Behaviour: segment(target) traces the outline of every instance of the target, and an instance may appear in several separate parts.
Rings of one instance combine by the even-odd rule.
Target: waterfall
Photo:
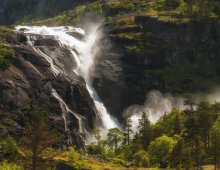
[[[91,72],[93,68],[96,54],[98,52],[98,48],[96,45],[97,40],[100,38],[99,35],[98,26],[93,27],[86,33],[81,28],[67,27],[62,26],[60,27],[33,26],[32,26],[17,26],[16,31],[24,33],[28,38],[28,45],[32,47],[36,52],[47,60],[50,64],[51,70],[56,77],[60,73],[67,74],[64,70],[58,67],[58,65],[52,55],[48,55],[41,51],[39,47],[33,45],[33,42],[37,39],[36,36],[46,37],[50,37],[56,40],[60,45],[62,47],[68,48],[70,51],[74,60],[75,59],[77,66],[71,70],[78,75],[84,78],[88,90],[92,99],[93,99],[98,112],[98,116],[101,120],[103,126],[97,125],[96,126],[101,129],[102,136],[106,136],[106,131],[111,128],[117,127],[117,124],[107,111],[96,90],[92,87]],[[58,100],[63,111],[63,116],[65,124],[65,128],[67,127],[66,116],[66,112],[69,112],[75,115],[78,120],[79,124],[79,132],[86,133],[84,129],[82,120],[79,114],[77,114],[70,110],[63,100],[53,88],[52,95]],[[70,33],[76,33],[84,38],[79,39]]]

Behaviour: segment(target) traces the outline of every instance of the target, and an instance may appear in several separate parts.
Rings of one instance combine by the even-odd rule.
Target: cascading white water
[[[75,60],[77,64],[76,68],[71,71],[73,71],[84,78],[87,85],[87,88],[90,94],[94,101],[96,107],[98,111],[98,115],[101,120],[104,127],[98,127],[102,129],[102,135],[105,136],[106,131],[111,128],[117,127],[117,125],[110,115],[107,111],[103,103],[99,97],[96,91],[92,86],[91,77],[90,73],[94,64],[95,56],[97,49],[96,43],[99,37],[98,26],[94,26],[86,35],[85,31],[79,28],[69,27],[52,27],[40,26],[42,27],[34,26],[17,26],[16,28],[17,32],[22,30],[25,34],[29,35],[33,35],[50,36],[57,40],[61,46],[66,47],[72,52],[72,56]],[[33,44],[29,38],[29,45],[33,47],[33,48],[37,53],[45,58],[51,65],[51,69],[56,77],[60,72],[65,74],[65,72],[57,67],[55,62],[53,56],[49,56],[45,54],[38,48],[33,46]],[[76,114],[70,110],[60,96],[54,90],[52,93],[57,100],[59,101],[62,108],[76,116],[79,122],[80,126],[79,131],[83,132],[82,124],[82,120],[79,115]],[[75,33],[83,35],[85,38],[82,40],[80,40],[71,35],[70,33]],[[66,118],[64,114],[64,122]],[[76,49],[77,53],[74,51]]]

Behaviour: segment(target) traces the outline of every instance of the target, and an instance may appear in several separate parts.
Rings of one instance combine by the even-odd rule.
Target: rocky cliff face
[[[121,113],[129,106],[135,104],[142,104],[145,100],[146,95],[150,90],[155,89],[167,93],[171,93],[175,95],[181,95],[188,93],[206,92],[220,83],[219,64],[220,58],[219,53],[220,45],[220,27],[219,23],[215,21],[203,22],[175,23],[169,23],[160,21],[155,18],[143,16],[135,16],[135,26],[129,27],[124,26],[119,27],[107,25],[105,29],[110,28],[109,37],[102,40],[102,53],[99,57],[96,68],[97,68],[94,78],[94,83],[100,96],[111,113],[121,118]]]
[[[39,105],[47,105],[50,117],[50,122],[54,128],[56,128],[64,138],[64,143],[68,145],[73,144],[79,147],[82,147],[84,143],[84,137],[81,133],[78,127],[85,125],[85,129],[89,131],[94,127],[94,123],[96,119],[96,109],[94,103],[87,90],[83,79],[75,74],[72,70],[76,65],[76,63],[72,57],[69,50],[64,47],[59,46],[58,42],[50,38],[40,36],[33,46],[38,46],[45,55],[52,55],[56,60],[60,68],[65,69],[63,74],[55,76],[50,67],[50,63],[32,47],[28,45],[28,37],[22,33],[8,36],[7,39],[8,44],[15,50],[16,55],[12,60],[12,64],[10,68],[0,73],[0,115],[1,119],[0,126],[1,135],[5,136],[9,134],[14,136],[18,136],[22,133],[24,126],[25,115],[22,111],[22,108],[27,104],[33,102],[37,103]],[[79,123],[78,118],[71,112],[78,114],[81,117],[83,125]],[[61,100],[65,102],[67,106],[72,112],[67,109],[64,106]],[[64,73],[71,72],[71,77]]]
[[[23,18],[24,17],[35,18],[39,17],[42,18],[52,16],[56,14],[65,10],[70,9],[77,5],[78,4],[85,2],[87,0],[1,0],[0,5],[0,25],[5,25],[12,24],[19,19]]]

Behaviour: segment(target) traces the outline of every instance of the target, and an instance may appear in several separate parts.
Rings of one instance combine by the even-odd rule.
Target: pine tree
[[[58,143],[60,139],[58,136],[57,132],[51,129],[48,125],[48,118],[47,114],[44,109],[38,108],[32,108],[29,112],[30,116],[25,129],[24,135],[21,139],[18,145],[21,150],[26,156],[30,161],[31,163],[30,167],[27,168],[30,169],[35,170],[39,169],[42,165],[43,159],[48,159],[54,156],[52,153],[48,154],[45,151],[49,148],[54,144]]]
[[[174,120],[173,131],[174,136],[176,134],[180,135],[181,131],[180,118],[179,113],[177,113]]]
[[[195,105],[196,105],[194,100],[192,96],[190,95],[186,95],[184,102],[184,105],[187,106],[192,110],[193,110]]]
[[[211,155],[212,155],[214,159],[215,169],[216,170],[220,167],[220,144],[219,146],[220,142],[220,119],[218,119],[214,124],[212,128],[210,133],[211,135],[210,134],[211,138]]]
[[[132,133],[133,133],[132,126],[132,120],[129,118],[128,118],[125,123],[124,131],[125,139],[125,143],[128,145],[130,145]]]
[[[198,124],[201,136],[202,136],[205,146],[205,149],[207,153],[209,148],[209,143],[210,129],[213,123],[214,123],[213,116],[214,115],[213,110],[210,103],[208,102],[201,102],[198,106],[197,112],[198,118]]]
[[[143,111],[141,118],[140,120],[139,118],[139,127],[138,125],[139,131],[139,136],[141,140],[142,145],[144,149],[148,149],[147,148],[149,145],[151,141],[152,137],[152,135],[151,124],[148,118],[148,115],[144,112]]]

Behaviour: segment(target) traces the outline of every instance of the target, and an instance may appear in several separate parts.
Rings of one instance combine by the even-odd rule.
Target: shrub
[[[66,153],[67,156],[69,161],[71,162],[75,169],[81,169],[83,165],[82,160],[81,162],[82,158],[82,157],[80,153],[78,153],[74,147],[70,147],[68,151]]]
[[[6,159],[11,160],[15,159],[15,157],[16,157],[18,153],[18,149],[16,144],[12,137],[8,136],[7,138],[1,141],[0,142],[0,159],[2,160]]]
[[[181,5],[182,1],[180,0],[166,0],[164,3],[165,10],[166,9],[176,9],[177,8]]]
[[[133,161],[136,166],[143,167],[149,167],[150,163],[150,162],[147,152],[143,150],[142,150],[138,151],[138,152],[134,154],[133,159]]]
[[[107,150],[103,141],[102,142],[101,140],[99,145],[94,144],[96,143],[91,143],[91,144],[87,146],[87,150],[89,154],[94,155],[101,155],[105,157],[106,156],[109,154]]]
[[[125,8],[126,8],[127,11],[132,11],[134,8],[133,2],[132,4],[131,2],[127,4]]]
[[[148,148],[149,153],[151,158],[152,163],[160,163],[160,167],[162,168],[166,168],[168,164],[168,160],[171,153],[176,144],[176,141],[172,138],[165,135],[162,136],[157,138],[153,141],[150,144]]]
[[[95,143],[90,143],[92,144],[88,145],[87,149],[89,154],[94,155],[96,155],[101,154],[101,150],[100,149]]]
[[[6,161],[2,161],[4,162],[0,163],[0,170],[24,170],[24,168],[13,163],[9,163]]]
[[[10,49],[11,48],[5,47],[0,41],[0,70],[2,70],[6,69],[10,66],[11,62],[10,63],[10,58],[15,56],[15,54],[14,50]]]

